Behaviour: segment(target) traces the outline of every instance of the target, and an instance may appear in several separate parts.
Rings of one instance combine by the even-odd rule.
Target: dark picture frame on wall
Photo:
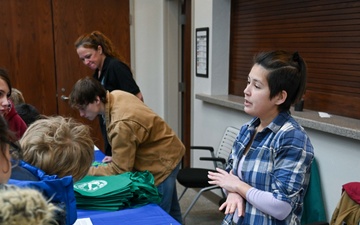
[[[208,69],[209,71],[208,65],[209,47],[208,49],[209,43],[209,28],[207,27],[205,28],[197,28],[196,31],[196,76],[199,77],[208,77]]]

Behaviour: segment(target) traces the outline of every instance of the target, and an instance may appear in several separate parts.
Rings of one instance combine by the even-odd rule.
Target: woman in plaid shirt
[[[248,84],[244,91],[245,98],[244,105],[244,111],[255,118],[242,127],[233,146],[232,154],[230,154],[226,171],[218,168],[217,173],[209,172],[209,183],[221,186],[228,194],[226,202],[219,209],[225,209],[225,218],[222,224],[231,224],[233,220],[236,224],[249,225],[259,224],[263,225],[300,224],[302,212],[303,199],[307,189],[310,173],[310,167],[314,156],[313,147],[305,131],[294,119],[290,113],[291,105],[301,100],[305,91],[306,81],[306,63],[297,52],[293,53],[282,51],[260,52],[254,59],[254,64],[248,76]]]

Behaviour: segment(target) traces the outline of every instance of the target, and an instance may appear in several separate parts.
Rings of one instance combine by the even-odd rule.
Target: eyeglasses
[[[88,104],[84,105],[78,105],[76,108],[81,111],[83,111],[87,108]]]

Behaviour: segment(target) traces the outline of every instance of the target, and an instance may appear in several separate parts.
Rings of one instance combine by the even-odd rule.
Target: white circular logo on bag
[[[76,184],[75,183],[74,188],[77,189],[88,192],[94,192],[104,187],[108,184],[107,181],[103,180],[93,180],[89,182],[87,182]]]

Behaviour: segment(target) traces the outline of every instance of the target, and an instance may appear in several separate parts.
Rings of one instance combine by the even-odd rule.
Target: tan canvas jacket
[[[91,167],[89,171],[89,175],[96,175],[98,176],[119,174],[128,171],[143,171],[148,170],[154,175],[155,181],[155,185],[158,185],[168,177],[181,160],[185,152],[185,147],[181,141],[163,119],[155,113],[140,100],[133,95],[123,91],[114,91],[107,94],[108,103],[105,104],[105,119],[109,142],[112,147],[112,162],[107,164],[107,166]]]

